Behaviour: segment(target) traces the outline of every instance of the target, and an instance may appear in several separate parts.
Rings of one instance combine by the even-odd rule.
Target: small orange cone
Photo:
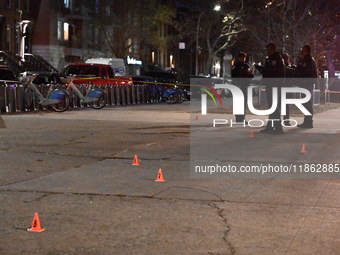
[[[307,153],[306,147],[305,144],[302,144],[302,147],[300,153]]]
[[[44,228],[41,228],[39,216],[37,212],[35,212],[34,215],[32,223],[32,227],[26,230],[33,232],[41,232],[45,230]]]
[[[198,120],[198,116],[197,114],[195,120]]]
[[[160,168],[158,171],[157,177],[155,181],[158,182],[164,182],[165,180],[163,176],[162,171]]]
[[[134,159],[132,165],[140,165],[138,158],[137,154],[136,156],[135,154]]]
[[[254,133],[251,129],[250,134],[249,138],[250,137],[255,137]]]

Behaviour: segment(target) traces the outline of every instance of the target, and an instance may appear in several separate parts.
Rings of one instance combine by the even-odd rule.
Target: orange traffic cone
[[[140,165],[138,158],[137,154],[136,156],[135,154],[134,159],[132,165]]]
[[[163,176],[162,171],[160,168],[158,171],[157,177],[155,181],[158,182],[164,182],[165,180]]]
[[[300,153],[307,153],[306,147],[305,144],[302,144],[302,147]]]
[[[28,229],[28,231],[35,232],[41,232],[45,230],[44,228],[41,228],[39,216],[37,212],[35,212],[34,215],[32,223],[32,227]]]
[[[251,129],[250,134],[249,138],[250,137],[255,137],[254,133]]]

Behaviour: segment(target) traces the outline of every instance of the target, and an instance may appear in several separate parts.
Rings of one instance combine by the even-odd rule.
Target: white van
[[[118,58],[91,58],[85,61],[87,62],[84,63],[101,64],[111,65],[114,70],[116,76],[126,76],[127,74],[127,72],[125,64],[124,59]]]

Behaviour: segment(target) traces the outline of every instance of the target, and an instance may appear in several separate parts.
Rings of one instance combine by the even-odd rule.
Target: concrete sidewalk
[[[318,254],[325,255],[338,254],[340,247],[340,180],[335,178],[302,179],[294,178],[224,178],[190,179],[190,134],[189,125],[195,116],[189,114],[188,105],[152,105],[140,107],[108,108],[101,110],[70,111],[62,114],[50,113],[2,116],[8,128],[0,129],[1,142],[0,147],[0,199],[2,203],[0,229],[0,254],[177,254],[199,254],[284,255]],[[233,128],[227,131],[221,127],[215,134],[222,146],[227,142],[237,142],[238,146],[228,149],[226,160],[233,162],[246,160],[251,161],[313,162],[317,161],[339,163],[340,147],[340,108],[315,115],[315,128],[310,130],[288,130],[284,136],[266,136],[255,131],[255,139],[248,138],[250,128]],[[42,224],[47,229],[41,233],[30,233],[25,230],[30,226],[34,211],[39,212]],[[201,116],[196,127],[191,130],[191,136],[209,128]],[[154,181],[160,167],[166,180],[163,184]],[[308,153],[301,158],[299,152],[302,141],[307,144]],[[130,166],[135,153],[140,157],[141,166]],[[224,114],[224,118],[233,118],[230,114]],[[270,147],[278,142],[282,146]]]

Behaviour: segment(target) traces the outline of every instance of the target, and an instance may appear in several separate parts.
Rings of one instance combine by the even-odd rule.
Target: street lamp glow
[[[222,5],[219,4],[215,5],[214,10],[215,11],[220,11],[221,10],[221,6]]]
[[[198,75],[198,69],[199,64],[198,62],[199,48],[200,50],[199,43],[199,34],[200,22],[202,17],[205,12],[205,10],[203,10],[200,14],[197,22],[196,41],[196,53],[195,74]],[[218,12],[219,11],[221,10],[221,6],[220,4],[216,4],[213,10]]]

